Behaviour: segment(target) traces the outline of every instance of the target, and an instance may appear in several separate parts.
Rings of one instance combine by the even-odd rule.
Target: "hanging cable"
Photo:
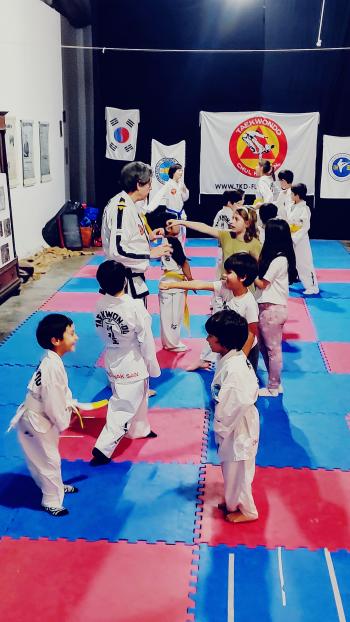
[[[322,44],[321,35],[323,22],[324,10],[325,4],[325,0],[322,0],[322,5],[321,10],[319,27],[318,36],[316,43],[316,45],[319,49],[320,48]]]
[[[107,51],[122,52],[162,53],[168,53],[219,54],[236,54],[269,53],[282,53],[315,52],[348,51],[350,51],[350,47],[334,47],[322,48],[318,45],[312,48],[295,48],[263,49],[167,49],[145,48],[121,48],[98,46],[61,45],[61,48],[66,49],[78,49],[90,51],[102,51],[103,53]]]

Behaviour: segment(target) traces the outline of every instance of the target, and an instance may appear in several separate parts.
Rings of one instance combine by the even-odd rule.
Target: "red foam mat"
[[[199,409],[151,409],[149,415],[152,429],[159,435],[155,439],[123,439],[117,448],[113,457],[113,461],[118,462],[130,461],[134,462],[192,463],[199,464],[201,457],[205,412]],[[84,418],[84,430],[75,422],[71,428],[62,433],[60,440],[60,451],[62,458],[73,461],[79,459],[86,461],[91,459],[91,451],[104,424],[106,407],[97,412],[95,416],[93,411],[81,413],[89,418]]]
[[[319,282],[330,283],[334,282],[343,283],[350,283],[350,269],[317,269],[316,271],[317,277]]]
[[[168,545],[162,543],[151,545],[142,542],[131,544],[125,542],[113,543],[58,540],[54,542],[46,540],[31,541],[26,539],[12,540],[6,537],[0,541],[0,556],[6,572],[2,573],[1,588],[1,617],[3,621],[34,622],[120,622],[184,622],[187,618],[187,608],[194,605],[188,597],[192,555],[192,547],[184,544]]]
[[[163,350],[160,338],[155,338],[155,341],[158,361],[161,369],[185,369],[194,363],[199,360],[203,348],[206,342],[204,338],[185,338],[181,340],[184,343],[189,347],[189,350],[185,352],[177,352],[179,353]],[[102,354],[96,363],[96,367],[104,367],[104,354]]]
[[[83,312],[95,312],[97,301],[101,295],[93,292],[58,292],[44,303],[40,308],[42,310],[52,311]]]
[[[288,319],[284,327],[283,336],[284,340],[294,340],[311,341],[313,342],[317,340],[314,326],[307,309],[305,301],[300,298],[288,298]]]
[[[282,546],[292,549],[303,547],[313,549],[326,547],[332,551],[349,547],[350,539],[350,472],[284,468],[257,468],[253,487],[254,499],[260,515],[258,520],[250,523],[233,525],[224,520],[223,515],[217,508],[217,504],[223,500],[223,484],[220,466],[207,465],[205,474],[204,505],[200,541],[213,545],[224,544],[235,546],[241,544],[251,547],[262,546],[271,547]]]
[[[321,342],[320,345],[322,352],[328,368],[331,373],[339,373],[350,374],[350,343],[336,342]]]

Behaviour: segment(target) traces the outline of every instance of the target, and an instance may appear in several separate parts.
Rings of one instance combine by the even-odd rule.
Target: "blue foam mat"
[[[0,370],[2,380],[0,384],[0,405],[19,405],[23,400],[26,394],[26,389],[29,381],[34,371],[34,367],[14,366],[2,366]],[[69,385],[74,397],[81,401],[89,401],[88,399],[84,399],[80,396],[92,393],[86,389],[89,386],[90,378],[95,372],[95,368],[79,367],[66,368],[68,377]],[[2,428],[3,429],[7,428],[7,420]],[[96,384],[92,382],[92,387],[95,388]]]
[[[259,444],[256,462],[258,466],[266,467],[271,466],[281,468],[286,467],[320,469],[333,469],[350,470],[350,436],[345,417],[338,414],[298,414],[294,412],[287,412],[281,404],[278,412],[270,400],[263,400],[259,399],[258,406],[261,426]],[[211,414],[208,435],[208,444],[205,462],[217,465],[220,464],[217,453],[213,429],[213,414]]]
[[[350,323],[350,300],[346,299],[328,300],[321,300],[315,297],[306,300],[307,307],[317,332],[318,341],[330,341],[347,342],[350,338],[350,333],[349,329]]]
[[[15,538],[24,536],[32,538],[46,537],[52,539],[63,537],[74,540],[80,538],[93,541],[104,539],[111,541],[126,540],[134,542],[144,540],[150,542],[163,541],[171,543],[177,541],[192,543],[199,472],[198,465],[152,464],[126,462],[93,468],[83,461],[71,462],[63,461],[62,468],[64,481],[77,484],[80,494],[66,496],[64,503],[71,513],[57,521],[40,509],[41,493],[30,477],[24,465],[14,460],[10,463],[3,457],[0,461],[0,533]]]
[[[211,379],[211,374],[204,372],[196,374],[190,374],[183,370],[179,369],[163,369],[160,377],[151,379],[150,384],[157,392],[156,396],[152,397],[151,406],[162,408],[198,408],[203,409],[209,401],[209,386]],[[109,399],[111,392],[107,376],[103,368],[91,369],[91,373],[87,376],[84,386],[80,386],[80,392],[77,399],[84,402],[95,401],[103,399]]]
[[[187,237],[186,240],[186,247],[207,247],[209,246],[214,247],[218,245],[218,243],[217,239],[211,238],[201,238]]]
[[[317,343],[311,342],[305,342],[297,340],[289,340],[282,343],[283,359],[283,370],[287,372],[326,372],[327,368],[324,362]],[[263,360],[262,355],[260,355],[258,369],[262,371],[266,370]]]
[[[341,242],[333,240],[311,240],[311,246],[313,257],[315,268],[350,268],[350,254]]]
[[[191,597],[195,598],[194,618],[196,622],[226,622],[233,619],[237,622],[319,622],[323,620],[330,622],[338,622],[338,616],[325,556],[323,550],[312,552],[301,549],[293,551],[282,549],[269,550],[262,547],[251,549],[241,546],[233,548],[224,546],[212,547],[202,544],[199,551],[200,559],[196,595]],[[350,616],[349,566],[350,554],[341,550],[331,555],[337,578],[345,614]],[[279,569],[281,565],[284,577],[285,605],[282,600],[282,594]],[[229,588],[234,591],[232,600],[228,599]],[[231,610],[229,615],[229,602],[233,610],[234,618]]]
[[[306,299],[346,299],[350,299],[350,283],[338,283],[334,282],[328,283],[323,282],[319,284],[320,291],[319,294],[311,296],[305,296],[302,294],[304,287],[300,283],[294,284],[290,287],[289,293],[291,297],[302,297]]]
[[[36,340],[35,334],[37,326],[40,320],[48,314],[47,312],[37,311],[20,326],[15,331],[11,337],[0,346],[0,365],[10,364],[29,365],[36,366],[40,361],[43,355],[44,351],[38,344]],[[76,351],[65,355],[64,358],[64,363],[66,367],[75,366],[90,366],[94,365],[104,348],[103,343],[98,336],[96,332],[93,314],[80,312],[69,312],[68,315],[74,323],[79,339],[76,345]]]
[[[317,414],[320,413],[329,414],[333,413],[345,416],[349,409],[350,381],[350,374],[334,374],[314,372],[313,374],[283,372],[282,377],[282,381],[284,389],[284,393],[274,398],[259,398],[259,402],[262,400],[267,400],[271,402],[271,408],[276,409],[276,414],[280,411],[282,402],[286,410],[296,412],[300,414],[309,413]],[[267,372],[258,372],[262,386],[266,386],[267,380]]]

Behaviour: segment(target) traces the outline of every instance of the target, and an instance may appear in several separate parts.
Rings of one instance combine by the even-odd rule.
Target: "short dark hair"
[[[245,277],[243,284],[247,287],[253,283],[258,274],[258,262],[253,256],[248,253],[244,252],[239,252],[241,253],[236,253],[227,258],[224,263],[224,269],[228,271],[232,271],[236,273],[239,278]]]
[[[206,321],[205,326],[207,333],[216,337],[221,345],[229,350],[236,349],[241,350],[248,338],[248,327],[247,320],[233,310],[223,310],[215,313]]]
[[[277,217],[278,209],[276,205],[272,203],[263,203],[260,207],[259,211],[259,215],[261,220],[264,225],[266,224],[268,220],[272,219]]]
[[[72,326],[73,320],[62,314],[53,313],[46,316],[39,322],[36,331],[36,336],[38,344],[44,349],[54,350],[54,346],[51,341],[52,337],[61,340],[68,326]]]
[[[173,164],[173,165],[169,167],[168,173],[169,179],[173,179],[173,177],[175,173],[177,170],[181,170],[183,168],[181,164],[177,163],[179,164]]]
[[[286,169],[278,172],[278,179],[286,181],[289,184],[293,184],[294,174],[292,171]]]
[[[222,196],[225,202],[225,206],[229,202],[233,204],[236,203],[242,199],[244,195],[244,191],[240,189],[237,188],[237,189],[229,191],[224,191]]]
[[[301,200],[305,200],[307,195],[307,186],[303,183],[299,183],[294,185],[291,187],[291,192],[296,195],[298,195]]]
[[[107,294],[113,296],[123,290],[126,277],[126,269],[124,265],[113,260],[107,260],[101,264],[98,268],[96,275],[97,280],[100,286],[100,293]]]
[[[152,170],[149,165],[139,161],[135,161],[127,164],[122,168],[120,176],[121,189],[128,193],[137,190],[137,184],[145,185],[151,180],[152,176]]]

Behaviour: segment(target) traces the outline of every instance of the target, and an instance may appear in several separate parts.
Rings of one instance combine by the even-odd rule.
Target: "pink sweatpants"
[[[283,327],[287,319],[287,306],[283,305],[268,303],[259,303],[259,342],[260,348],[268,373],[268,389],[278,389],[281,380],[282,360],[282,335]]]

